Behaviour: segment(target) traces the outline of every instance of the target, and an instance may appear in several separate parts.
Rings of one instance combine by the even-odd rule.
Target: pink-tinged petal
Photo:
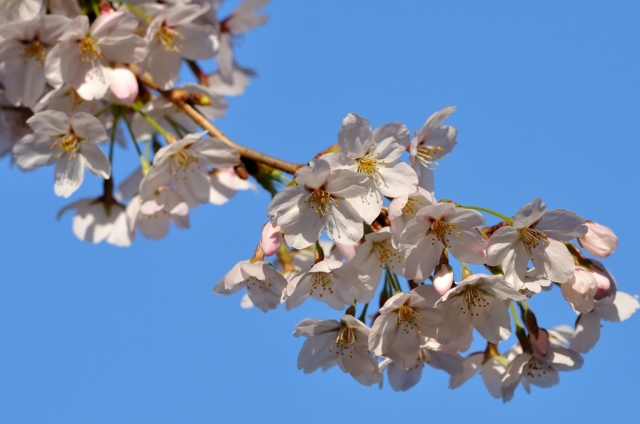
[[[402,195],[404,196],[399,196],[393,199],[390,204],[388,208],[388,215],[390,219],[399,218],[403,213],[403,209],[407,203],[408,199],[409,199],[409,195]]]
[[[77,155],[70,159],[67,155],[63,155],[56,163],[55,172],[55,176],[54,191],[57,196],[67,198],[77,190],[83,182],[84,174],[83,156]]]
[[[502,379],[507,367],[495,358],[490,358],[486,363],[482,365],[482,370],[481,374],[484,383],[491,396],[495,398],[500,398],[502,395]]]
[[[10,73],[6,72],[3,79],[5,88],[5,92],[7,97],[11,103],[17,106],[22,105],[26,107],[33,108],[42,96],[45,90],[46,82],[41,62],[31,59],[15,72]]]
[[[86,100],[98,100],[103,98],[108,90],[110,82],[107,77],[101,64],[92,67],[86,72],[84,80],[81,84],[75,84],[71,82],[80,97]]]
[[[208,138],[199,141],[191,145],[189,150],[202,160],[202,165],[217,168],[232,168],[240,163],[240,155],[236,150],[228,146],[218,139]]]
[[[117,67],[113,69],[109,68],[105,69],[109,75],[108,76],[110,83],[109,88],[114,95],[122,102],[126,104],[132,104],[132,103],[138,95],[139,87],[135,76],[131,70],[123,67]]]
[[[283,229],[285,239],[287,244],[297,249],[304,249],[317,241],[327,218],[320,218],[312,209],[306,209],[298,215],[298,220],[286,225],[279,224]]]
[[[418,179],[414,170],[407,164],[403,162],[397,162],[393,163],[389,163],[387,168],[381,169],[378,184],[379,189],[382,194],[389,197],[394,197],[406,195],[414,193],[418,184]]]
[[[338,135],[338,142],[341,152],[351,158],[359,158],[363,156],[367,153],[373,142],[371,138],[372,132],[369,121],[353,113],[349,113],[343,120]]]
[[[331,172],[327,177],[326,191],[338,197],[352,198],[364,195],[368,192],[367,182],[369,178],[365,174],[353,172],[352,171],[340,169]]]
[[[422,128],[417,132],[416,139],[419,142],[424,142],[428,140],[429,136],[436,130],[440,128],[445,120],[456,110],[456,106],[448,106],[431,115],[426,121]]]
[[[107,157],[101,149],[94,143],[85,141],[81,143],[81,149],[80,154],[84,160],[84,166],[95,175],[105,179],[109,178],[111,171],[111,165]]]
[[[217,52],[219,44],[218,39],[212,26],[206,25],[198,25],[190,23],[186,23],[175,29],[185,38],[181,55],[185,58],[191,60],[206,60],[212,58]]]
[[[479,233],[473,230],[456,231],[455,227],[450,237],[448,245],[448,249],[452,253],[454,257],[460,261],[473,264],[484,264],[486,260],[485,248],[485,244]]]
[[[584,361],[580,354],[572,350],[567,348],[555,347],[551,351],[547,358],[553,365],[553,367],[560,371],[570,371],[578,369],[583,365]]]
[[[25,122],[31,127],[34,132],[56,138],[67,134],[69,127],[69,119],[67,115],[62,112],[51,110],[46,110],[35,114]]]
[[[191,22],[208,11],[209,9],[208,4],[204,5],[193,4],[189,5],[185,5],[175,6],[164,13],[166,22],[167,25],[171,27],[177,27],[185,24]]]
[[[463,337],[467,333],[468,329],[472,324],[472,318],[470,313],[462,313],[461,308],[463,307],[461,303],[462,299],[459,297],[454,297],[444,302],[440,307],[446,319],[443,320],[438,326],[436,339],[443,344],[455,343]]]
[[[456,207],[453,213],[448,220],[448,224],[449,223],[457,227],[475,227],[484,226],[486,222],[485,218],[477,211],[461,208]]]
[[[321,159],[319,160],[314,160],[310,162],[310,166],[303,167],[297,170],[295,174],[295,178],[298,184],[312,189],[317,189],[321,187],[325,184],[327,177],[331,171],[329,163]]]
[[[612,301],[607,302],[608,298],[605,300],[596,302],[594,306],[594,310],[602,319],[613,322],[621,322],[631,317],[640,306],[637,296],[633,296],[623,292],[618,291]]]
[[[338,207],[332,208],[332,213],[327,216],[325,224],[328,236],[335,241],[345,244],[354,244],[363,237],[363,230],[362,219],[358,213],[354,210],[348,202],[344,201],[338,201]]]
[[[336,354],[330,349],[334,342],[338,332],[328,332],[328,333],[316,335],[307,339],[304,343],[298,357],[297,367],[307,374],[315,371],[319,368],[323,368],[335,361]]]
[[[422,216],[434,219],[441,219],[446,216],[450,216],[454,215],[456,209],[454,205],[450,203],[436,203],[438,204],[429,205],[425,206],[419,210],[416,216]]]
[[[80,138],[84,139],[83,143],[87,141],[95,143],[103,141],[108,139],[106,130],[103,124],[96,118],[90,114],[82,112],[76,112],[70,119],[70,126],[74,133]]]
[[[231,39],[230,35],[226,33],[222,33],[219,37],[219,44],[220,42],[218,53],[216,56],[216,63],[219,70],[222,81],[228,84],[233,84],[233,70],[234,66],[233,53],[233,49],[231,43]]]
[[[311,205],[306,203],[309,196],[309,191],[302,187],[298,186],[293,186],[285,188],[274,197],[268,207],[267,214],[269,217],[273,217],[275,223],[283,227],[291,225],[297,222],[301,217],[303,213],[307,212],[311,209]]]
[[[185,201],[190,208],[194,208],[203,203],[208,203],[210,191],[210,180],[208,174],[202,170],[197,168],[199,166],[192,162],[186,170],[178,173],[177,177],[174,181],[175,190]]]
[[[139,220],[138,227],[143,235],[154,240],[159,240],[167,236],[169,231],[169,227],[170,217],[165,214],[159,214],[151,218],[146,217]]]
[[[405,391],[416,385],[421,378],[422,370],[422,366],[417,366],[407,370],[404,369],[392,362],[388,368],[388,375],[389,383],[395,391]]]
[[[491,266],[497,266],[504,262],[505,256],[509,250],[512,250],[519,241],[520,235],[519,231],[515,228],[511,226],[506,226],[500,228],[491,235],[486,248],[487,250],[487,254],[486,263]]]
[[[525,251],[523,243],[516,243],[513,249],[507,250],[502,263],[503,273],[504,271],[505,280],[511,284],[515,290],[521,289],[524,282],[528,264],[529,262],[529,256]]]
[[[405,264],[403,270],[403,274],[407,279],[411,279],[417,282],[422,282],[428,279],[431,273],[437,264],[442,252],[442,244],[438,241],[431,245],[430,239],[425,238],[414,248],[407,249],[405,253]]]
[[[151,75],[158,86],[164,90],[168,90],[172,88],[177,80],[182,59],[179,53],[175,52],[167,52],[160,47],[149,51],[143,66]]]
[[[118,38],[125,37],[133,33],[138,26],[138,21],[131,13],[119,11],[111,14],[101,14],[93,23],[91,27],[91,36],[96,40],[101,41],[106,38]]]
[[[146,176],[141,181],[139,189],[140,197],[145,200],[150,199],[158,188],[167,184],[171,177],[170,168],[171,170],[171,163],[169,160],[165,160],[153,165]]]
[[[537,337],[535,337],[533,332],[529,332],[529,340],[534,351],[539,355],[545,357],[548,355],[550,347],[549,337],[547,332],[543,329],[539,328],[537,332]]]
[[[588,232],[583,236],[579,237],[578,240],[581,246],[590,253],[597,257],[604,258],[608,257],[618,248],[618,239],[612,229],[608,227],[591,221],[587,221]]]
[[[375,129],[372,135],[373,145],[370,149],[370,152],[379,154],[379,159],[384,159],[386,163],[394,161],[400,157],[405,152],[410,140],[410,134],[405,125],[399,122],[393,122],[383,125]]]
[[[588,353],[596,344],[600,337],[601,324],[600,323],[600,318],[597,313],[593,312],[580,315],[576,323],[575,331],[572,339],[570,343],[570,349],[580,353]]]
[[[427,167],[421,162],[416,162],[412,167],[416,173],[418,177],[418,187],[422,188],[430,192],[434,192],[434,177],[433,170]]]
[[[54,157],[55,152],[50,149],[53,141],[47,136],[39,136],[35,134],[27,134],[15,143],[13,147],[13,156],[19,167],[23,170],[31,170],[41,166],[47,166],[53,164],[56,160]]]
[[[449,386],[450,389],[454,389],[461,386],[465,382],[471,378],[478,373],[482,364],[483,360],[483,353],[474,353],[465,358],[463,362],[463,369],[460,373],[452,375],[450,379]]]
[[[522,376],[523,370],[525,366],[529,361],[531,359],[532,355],[528,353],[523,353],[515,357],[507,369],[502,379],[502,386],[507,387],[518,383],[518,382]]]
[[[432,239],[431,237],[427,237],[427,232],[429,232],[431,227],[431,222],[422,216],[418,216],[409,221],[401,235],[399,245],[400,250],[408,249],[416,246],[426,238]]]
[[[522,228],[526,228],[531,226],[535,223],[542,218],[546,211],[546,205],[542,202],[540,198],[538,197],[531,202],[523,206],[516,214],[513,219],[513,226],[518,229]]]
[[[565,242],[577,237],[584,236],[587,232],[587,227],[583,218],[572,212],[560,209],[547,211],[535,225],[534,227],[544,232],[548,237],[556,240]]]
[[[326,333],[333,332],[337,335],[337,333],[341,326],[340,322],[333,320],[320,320],[312,318],[306,318],[296,325],[296,329],[293,333],[293,336],[298,337],[302,336],[309,337]]]
[[[370,224],[379,216],[383,203],[383,198],[380,192],[375,189],[374,183],[370,180],[366,182],[366,186],[369,186],[370,191],[365,195],[345,199],[358,214],[366,224]]]
[[[532,252],[532,262],[535,267],[540,267],[540,259],[541,259],[548,278],[554,282],[563,283],[573,276],[575,272],[575,267],[572,255],[564,244],[555,240],[549,239],[549,245],[544,249],[544,253],[540,256],[536,257],[535,252]]]
[[[395,341],[389,348],[386,356],[387,356],[394,360],[398,365],[407,369],[411,367],[415,363],[420,347],[420,338],[416,331],[403,331],[403,329],[398,329]]]

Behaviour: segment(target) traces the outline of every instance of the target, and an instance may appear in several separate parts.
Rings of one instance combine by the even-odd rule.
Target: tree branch
[[[213,137],[222,141],[239,152],[241,156],[293,175],[300,168],[305,165],[299,164],[295,164],[257,151],[234,142],[185,100],[187,92],[180,90],[172,90],[166,91],[159,89],[155,83],[145,76],[138,75],[140,82],[163,95],[186,114],[197,124],[209,133]]]

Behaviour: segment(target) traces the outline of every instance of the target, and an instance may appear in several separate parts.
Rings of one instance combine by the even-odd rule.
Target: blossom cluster
[[[54,193],[69,198],[83,184],[85,169],[104,180],[103,195],[74,202],[59,212],[74,211],[73,232],[78,238],[95,243],[103,241],[119,246],[130,246],[138,230],[146,236],[157,240],[167,235],[170,221],[180,228],[189,228],[189,210],[203,203],[223,204],[239,190],[255,187],[251,182],[239,177],[234,169],[241,164],[238,152],[217,138],[205,137],[193,120],[171,102],[166,94],[169,90],[178,91],[207,119],[222,118],[228,106],[224,96],[241,95],[254,72],[235,64],[233,51],[234,37],[267,22],[267,16],[256,14],[269,0],[245,0],[224,20],[217,17],[220,0],[162,2],[144,1],[61,0],[54,2],[39,0],[11,0],[0,4],[0,156],[8,155],[24,171],[54,164]],[[112,165],[115,143],[125,146],[129,141],[135,146],[142,166],[128,177],[115,193]],[[176,85],[183,62],[192,67],[199,82]],[[196,61],[215,59],[218,70],[208,74],[203,72]],[[99,147],[108,144],[108,155]],[[158,135],[162,135],[167,145],[162,145]]]
[[[72,231],[80,240],[128,247],[138,232],[154,240],[166,237],[171,221],[177,228],[189,228],[189,211],[203,204],[223,205],[239,190],[254,188],[249,175],[273,195],[253,255],[238,262],[214,287],[214,293],[225,296],[246,289],[240,305],[268,312],[281,306],[290,311],[312,298],[341,313],[333,319],[304,319],[292,334],[305,337],[298,359],[298,368],[308,373],[336,365],[363,385],[382,385],[385,370],[390,387],[403,392],[419,382],[425,363],[451,374],[450,387],[456,388],[480,371],[490,395],[509,401],[518,385],[548,387],[558,383],[558,372],[578,369],[599,338],[601,321],[624,322],[640,307],[636,297],[618,290],[617,282],[601,261],[617,249],[617,237],[611,229],[563,209],[549,210],[539,197],[509,215],[436,197],[434,171],[457,144],[457,128],[444,123],[456,109],[451,105],[433,114],[413,136],[403,122],[391,122],[373,129],[367,119],[350,112],[343,120],[335,143],[304,165],[291,164],[239,146],[209,122],[224,116],[227,106],[225,96],[241,95],[254,72],[237,64],[233,54],[235,37],[267,22],[267,16],[258,13],[269,0],[243,0],[227,18],[218,18],[219,0],[126,1],[90,0],[17,0],[0,2],[0,156],[8,155],[23,172],[54,164],[54,194],[68,199],[82,186],[85,170],[104,180],[102,195],[74,201],[59,212],[74,211]],[[555,288],[578,317],[574,327],[541,328],[528,300]],[[113,176],[115,146],[132,144],[141,164],[116,188]],[[182,65],[188,66],[197,82],[178,85]],[[204,73],[198,61],[215,60],[216,72]],[[475,339],[487,343],[483,351],[466,354]],[[514,333],[518,343],[505,350],[502,345]],[[486,215],[501,221],[487,226]]]

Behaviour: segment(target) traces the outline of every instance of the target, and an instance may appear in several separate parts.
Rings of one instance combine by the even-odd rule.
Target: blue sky
[[[599,344],[585,358],[583,370],[561,374],[559,386],[549,389],[534,388],[530,396],[519,388],[513,401],[505,405],[489,396],[478,377],[453,392],[447,388],[447,374],[427,368],[420,383],[407,393],[363,387],[337,369],[306,375],[296,369],[296,358],[303,341],[290,335],[303,318],[337,318],[338,314],[313,300],[289,313],[283,308],[267,313],[239,308],[240,295],[221,298],[210,293],[214,284],[238,261],[251,256],[266,216],[269,194],[244,192],[223,207],[202,206],[191,212],[191,230],[172,229],[168,238],[156,243],[141,237],[128,249],[80,242],[72,235],[70,215],[56,222],[56,212],[70,202],[53,195],[51,167],[24,174],[4,160],[0,164],[0,194],[5,206],[0,209],[0,263],[4,272],[0,282],[0,421],[9,423],[36,422],[343,422],[406,419],[491,420],[495,422],[531,421],[628,422],[636,417],[639,336],[638,316],[620,324],[605,323]],[[217,123],[235,141],[295,162],[305,162],[336,141],[342,118],[349,112],[359,113],[375,126],[397,120],[416,131],[431,114],[448,104],[459,108],[447,123],[457,126],[459,144],[436,173],[436,196],[483,206],[511,215],[539,195],[550,209],[564,208],[611,227],[620,237],[619,249],[605,262],[625,293],[640,294],[635,273],[639,176],[640,40],[637,2],[535,2],[311,1],[275,1],[264,10],[272,17],[267,25],[244,36],[237,54],[239,63],[259,72],[244,96],[230,99],[227,117]],[[531,302],[543,327],[574,323],[575,316],[556,289]],[[120,182],[136,165],[132,148],[115,152],[114,175]],[[73,199],[98,195],[101,181],[90,175]]]

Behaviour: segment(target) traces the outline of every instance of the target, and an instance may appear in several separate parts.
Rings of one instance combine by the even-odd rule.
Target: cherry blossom
[[[10,1],[4,1],[0,2],[0,25],[9,24],[15,22],[31,20],[37,17],[41,12],[43,1],[41,0],[12,0]]]
[[[174,187],[176,193],[180,195],[189,207],[193,208],[202,203],[208,203],[210,198],[211,182],[207,167],[233,167],[239,163],[239,155],[236,150],[229,147],[221,141],[213,138],[200,139],[206,133],[189,134],[182,139],[159,150],[154,157],[153,165],[140,184],[140,195],[143,199],[147,199],[160,187],[170,182]]]
[[[298,323],[293,334],[296,338],[302,336],[307,337],[298,356],[298,368],[308,374],[315,371],[319,368],[325,370],[332,366],[337,364],[343,372],[348,373],[360,383],[368,386],[379,382],[381,378],[377,362],[368,351],[368,341],[370,329],[360,321],[349,315],[344,315],[339,322],[334,320],[321,320],[308,318]]]
[[[395,197],[390,203],[388,209],[388,215],[390,220],[392,235],[392,239],[394,246],[398,246],[402,232],[404,231],[408,222],[415,217],[416,213],[423,207],[435,204],[436,200],[431,193],[418,186],[416,190],[413,194]]]
[[[350,304],[355,300],[362,302],[368,302],[373,296],[372,288],[368,283],[368,277],[359,273],[357,269],[349,265],[331,258],[327,258],[315,264],[308,270],[303,272],[291,279],[288,285],[286,295],[286,306],[288,310],[298,307],[310,296],[324,302],[332,308],[338,310],[342,310],[344,306]]]
[[[511,333],[511,324],[508,309],[509,302],[523,300],[527,298],[515,290],[501,277],[482,274],[473,274],[462,281],[443,296],[437,304],[447,318],[438,326],[437,340],[445,344],[454,343],[463,337],[467,328],[472,325],[487,341],[496,344],[507,339]]]
[[[34,132],[21,138],[14,147],[13,152],[17,163],[23,170],[29,170],[42,166],[50,165],[55,163],[55,179],[54,190],[56,195],[67,198],[79,188],[83,181],[85,167],[94,174],[105,179],[109,178],[111,168],[108,158],[95,143],[107,139],[107,134],[105,129],[98,119],[86,113],[79,112],[69,117],[61,112],[50,110],[37,113],[26,121]]]
[[[384,196],[395,197],[408,195],[415,192],[418,181],[415,173],[410,166],[399,159],[409,143],[409,133],[404,124],[398,122],[388,123],[377,128],[372,132],[369,122],[365,119],[353,113],[349,113],[343,120],[338,136],[338,144],[340,148],[340,152],[326,154],[321,157],[331,164],[332,169],[346,169],[364,174],[369,177],[366,183],[368,192],[365,196],[361,196],[360,201],[350,201],[351,205],[363,218],[366,223],[371,223],[378,215],[382,206]]]
[[[586,234],[587,228],[582,218],[572,212],[560,209],[546,211],[546,205],[537,197],[534,201],[522,207],[515,216],[512,225],[503,226],[493,233],[487,245],[487,264],[492,266],[501,265],[506,279],[517,289],[522,288],[525,281],[525,276],[529,262],[539,271],[544,271],[544,276],[550,280],[559,283],[564,283],[574,274],[575,270],[573,258],[563,243],[572,239]]]
[[[67,83],[74,87],[82,98],[86,100],[100,99],[105,95],[111,83],[109,62],[127,63],[136,63],[142,60],[145,54],[145,43],[143,39],[134,33],[138,23],[137,19],[127,12],[120,11],[115,13],[100,16],[90,25],[87,15],[82,15],[74,18],[55,46],[50,51],[45,60],[45,73],[47,81],[53,86],[57,88]]]
[[[238,263],[220,280],[213,290],[214,293],[224,295],[233,293],[245,286],[247,290],[247,295],[252,304],[264,312],[276,308],[280,304],[283,292],[287,285],[286,280],[266,262],[258,260],[253,261],[249,260],[245,260]]]
[[[459,208],[450,203],[439,203],[434,205],[428,205],[419,210],[415,217],[409,222],[401,236],[399,248],[405,251],[405,260],[404,277],[420,282],[425,281],[438,263],[444,248],[448,249],[456,259],[467,263],[482,264],[485,260],[485,244],[481,236],[474,228],[485,224],[484,216],[475,211]]]
[[[471,354],[464,359],[462,363],[463,368],[462,372],[451,375],[449,386],[452,389],[459,387],[479,372],[481,373],[482,379],[484,384],[491,396],[495,398],[501,398],[503,393],[502,386],[502,379],[508,364],[505,358],[498,355],[491,355],[487,356],[483,351]]]
[[[190,227],[189,210],[187,203],[176,193],[166,186],[160,186],[152,193],[147,200],[143,200],[139,195],[134,196],[128,205],[126,211],[130,228],[134,231],[135,229],[139,229],[142,234],[149,238],[156,240],[162,239],[168,234],[169,228],[169,223],[173,222],[177,227],[181,229]]]
[[[434,181],[433,172],[434,168],[443,157],[450,153],[457,143],[457,128],[450,126],[441,124],[457,109],[452,106],[448,106],[430,116],[421,129],[417,131],[410,145],[410,164],[416,172],[419,180],[419,186],[431,192],[434,192]]]
[[[370,277],[370,281],[374,291],[376,289],[382,275],[383,268],[398,274],[402,274],[402,269],[404,261],[404,255],[398,250],[392,246],[390,229],[386,227],[378,231],[365,235],[365,241],[360,246],[354,256],[349,263]]]
[[[576,267],[574,275],[565,283],[561,287],[562,293],[564,297],[570,304],[576,313],[586,313],[591,311],[594,305],[594,298],[597,288],[596,280],[592,272],[583,267]]]
[[[49,50],[57,41],[69,25],[70,19],[62,16],[52,15],[47,15],[32,20],[18,22],[0,27],[0,39],[4,39],[0,45],[0,68],[2,68],[2,79],[5,85],[7,99],[15,106],[23,105],[27,107],[33,108],[44,93],[46,86],[44,67],[45,58]]]
[[[420,347],[426,342],[426,337],[435,337],[438,325],[442,319],[442,312],[434,307],[435,303],[439,297],[432,287],[426,285],[417,287],[409,293],[398,293],[388,299],[380,310],[380,314],[374,322],[369,339],[369,349],[378,356],[388,357],[398,365],[407,369],[411,368],[415,363],[420,351]]]
[[[347,170],[331,170],[329,163],[323,160],[310,161],[310,166],[299,169],[296,173],[297,186],[286,187],[273,198],[267,210],[267,214],[275,224],[283,228],[286,242],[297,249],[302,249],[314,243],[324,228],[333,240],[348,244],[355,244],[363,235],[362,219],[348,200],[357,199],[368,192],[364,185],[368,176]]]
[[[238,176],[233,168],[229,167],[221,167],[213,170],[210,174],[211,185],[209,197],[209,203],[216,205],[221,205],[226,203],[240,190],[245,190],[249,189],[255,192],[258,192],[255,186],[251,181],[242,179]]]

